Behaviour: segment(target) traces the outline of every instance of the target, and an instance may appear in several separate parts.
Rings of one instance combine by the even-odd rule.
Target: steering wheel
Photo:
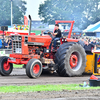
[[[52,32],[48,32],[48,34],[51,38],[55,38],[54,37],[51,33]]]

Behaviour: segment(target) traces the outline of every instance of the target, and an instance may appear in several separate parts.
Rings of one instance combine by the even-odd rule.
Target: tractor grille
[[[13,41],[13,53],[22,53],[22,46],[21,41]]]

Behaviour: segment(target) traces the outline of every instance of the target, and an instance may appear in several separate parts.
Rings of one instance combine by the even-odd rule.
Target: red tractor
[[[29,78],[35,78],[39,77],[44,69],[48,69],[50,71],[55,71],[61,76],[77,76],[82,75],[83,71],[84,72],[86,65],[86,55],[85,51],[81,45],[79,43],[78,45],[78,40],[72,39],[71,38],[71,34],[74,22],[75,21],[57,21],[54,23],[71,23],[71,25],[67,39],[66,37],[62,37],[57,45],[57,50],[54,52],[53,52],[49,50],[49,46],[51,42],[52,38],[48,35],[39,36],[33,35],[35,36],[30,35],[30,30],[29,31],[29,35],[12,35],[12,54],[10,54],[10,57],[8,57],[4,56],[0,57],[0,74],[4,76],[6,76],[10,74],[12,72],[13,68],[13,64],[19,64],[17,65],[23,64],[26,69],[26,73]],[[29,16],[30,22],[30,28],[31,30],[31,16]]]

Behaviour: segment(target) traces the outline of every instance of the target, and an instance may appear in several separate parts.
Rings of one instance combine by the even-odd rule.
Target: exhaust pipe
[[[31,21],[32,23],[31,15],[29,15],[29,22],[30,20],[29,25],[29,36],[31,32]]]

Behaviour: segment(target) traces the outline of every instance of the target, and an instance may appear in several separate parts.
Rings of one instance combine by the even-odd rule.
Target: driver
[[[54,33],[50,33],[53,35],[54,35],[54,37],[51,42],[49,48],[51,50],[52,43],[54,40],[53,51],[55,51],[56,47],[57,39],[58,41],[61,37],[61,30],[59,29],[59,25],[57,24],[55,24],[55,29]]]

